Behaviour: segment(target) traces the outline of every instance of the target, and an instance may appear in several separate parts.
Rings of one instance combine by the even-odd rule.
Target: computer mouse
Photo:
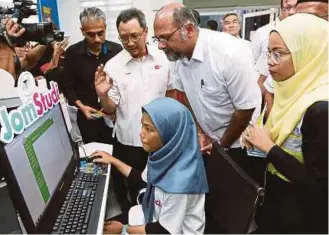
[[[87,157],[86,161],[87,159],[87,162],[92,163],[94,159],[102,158],[102,156],[98,155],[94,155],[96,156],[91,156]]]

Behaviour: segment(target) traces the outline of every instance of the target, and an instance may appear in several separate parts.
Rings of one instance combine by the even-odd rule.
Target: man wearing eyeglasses
[[[258,95],[259,90],[256,83],[251,81],[248,76],[254,73],[253,64],[249,57],[244,54],[246,46],[239,40],[224,33],[216,32],[206,29],[199,29],[197,26],[191,10],[182,5],[174,4],[165,5],[157,14],[154,23],[154,27],[155,35],[154,40],[158,42],[159,49],[163,50],[167,57],[171,61],[176,61],[175,86],[186,94],[186,104],[190,105],[200,125],[200,132],[205,131],[208,136],[220,142],[224,148],[234,148],[240,146],[238,139],[241,133],[239,129],[246,123],[247,126],[253,113],[258,104]]]
[[[91,7],[83,10],[80,15],[81,29],[84,39],[68,48],[65,56],[63,72],[64,77],[63,82],[63,88],[70,105],[74,105],[78,110],[77,117],[77,121],[81,134],[84,143],[97,142],[112,144],[112,131],[105,123],[103,117],[96,117],[95,114],[102,108],[97,96],[94,85],[94,75],[99,65],[105,63],[114,56],[120,52],[122,48],[119,44],[105,40],[106,32],[106,19],[105,15],[99,8]]]
[[[191,11],[183,5],[169,4],[161,8],[156,15],[154,23],[155,40],[157,40],[159,49],[163,50],[169,60],[176,61],[174,87],[183,92],[184,103],[192,110],[198,124],[198,133],[201,151],[209,154],[212,150],[212,143],[215,141],[225,149],[235,162],[241,166],[250,176],[259,181],[258,176],[262,177],[264,171],[259,171],[254,168],[252,163],[254,160],[246,155],[239,142],[239,138],[249,123],[256,107],[260,105],[261,97],[260,90],[255,79],[251,79],[254,73],[253,62],[246,53],[246,45],[236,38],[226,33],[199,28]],[[218,210],[218,202],[211,205],[206,204],[207,222],[207,232],[214,233],[222,233],[218,228],[217,217],[208,213]],[[214,185],[218,167],[218,160],[211,155],[205,157],[209,185]],[[207,201],[216,201],[216,192],[210,191]]]
[[[169,76],[169,62],[161,51],[157,48],[146,43],[148,30],[144,13],[137,8],[132,8],[122,11],[119,15],[116,22],[116,26],[119,34],[119,40],[123,43],[124,50],[107,62],[104,68],[101,65],[95,75],[95,83],[96,91],[101,101],[102,106],[106,112],[111,113],[116,111],[116,122],[114,130],[118,141],[115,145],[113,155],[134,168],[143,171],[145,167],[148,155],[143,149],[139,134],[141,129],[142,106],[157,98],[170,94],[168,90],[172,90],[172,86]],[[127,191],[124,181],[124,177],[114,168],[112,168],[112,174],[114,181],[114,187],[121,209],[124,211],[130,208],[130,204],[127,199]],[[136,190],[131,187],[128,179],[128,188],[131,200],[131,204],[135,204],[137,195]]]

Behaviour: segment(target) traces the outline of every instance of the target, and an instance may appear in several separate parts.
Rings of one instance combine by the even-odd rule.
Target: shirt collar
[[[90,56],[92,54],[88,51],[87,44],[86,40],[83,40],[82,44],[79,47],[79,54],[81,55],[86,54]],[[110,53],[111,49],[108,41],[105,41],[103,44],[101,54],[106,55],[109,51]]]
[[[123,50],[123,61],[125,65],[129,63],[130,61],[134,59],[129,53],[127,50]],[[155,48],[151,46],[146,45],[147,51],[147,57],[149,56],[153,58],[155,57]]]
[[[191,59],[196,60],[202,62],[203,62],[204,58],[204,52],[205,34],[205,29],[199,28],[199,31],[197,41],[194,49],[193,54]],[[184,58],[184,61],[186,62],[189,60],[186,58]]]

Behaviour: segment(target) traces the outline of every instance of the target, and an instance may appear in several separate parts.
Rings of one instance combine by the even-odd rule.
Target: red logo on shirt
[[[160,206],[158,207],[162,208],[162,204],[160,200],[155,200],[155,205]]]
[[[154,66],[155,70],[161,69],[160,68],[160,66],[158,65],[156,65]]]

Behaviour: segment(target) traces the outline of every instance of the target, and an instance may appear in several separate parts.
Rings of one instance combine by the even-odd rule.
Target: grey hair
[[[147,26],[145,15],[142,11],[136,8],[128,8],[130,9],[123,10],[119,15],[117,18],[116,23],[117,30],[119,29],[119,25],[121,22],[126,23],[131,20],[133,19],[137,19],[140,25],[144,30]]]
[[[186,7],[182,7],[180,8],[176,8],[174,11],[173,16],[174,22],[177,26],[182,27],[187,24],[191,22],[198,31],[198,24],[197,20],[194,15],[192,10]]]
[[[101,20],[106,24],[106,17],[104,13],[101,9],[94,7],[90,7],[88,8],[84,8],[84,9],[80,14],[80,19],[81,25],[82,25],[88,22],[88,21]]]

